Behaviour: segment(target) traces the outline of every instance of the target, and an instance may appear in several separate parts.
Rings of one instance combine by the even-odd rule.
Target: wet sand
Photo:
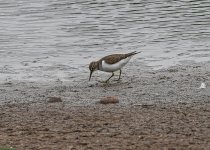
[[[210,62],[206,63],[198,63],[172,67],[167,69],[157,70],[152,70],[130,71],[126,68],[121,82],[112,81],[107,86],[94,80],[103,79],[98,76],[94,76],[92,82],[83,81],[75,83],[66,81],[46,82],[8,81],[0,84],[1,99],[0,112],[0,146],[9,147],[13,147],[17,149],[79,149],[178,149],[210,149]],[[116,96],[119,100],[119,104],[99,104],[100,99],[108,96]],[[62,100],[57,102],[49,101],[50,97],[58,97]],[[198,89],[203,81],[206,85],[206,89]]]

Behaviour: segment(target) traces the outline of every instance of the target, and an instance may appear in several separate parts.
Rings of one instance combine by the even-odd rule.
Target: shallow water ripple
[[[6,1],[0,0],[0,80],[57,80],[55,79],[71,80],[75,79],[79,75],[85,78],[88,73],[87,67],[89,62],[111,53],[119,53],[135,51],[142,51],[141,55],[136,56],[133,61],[139,62],[134,64],[144,64],[155,69],[192,61],[210,61],[210,2],[207,0],[202,0],[198,1],[194,0],[184,1],[180,0],[176,1],[157,0],[139,1],[135,0],[129,1],[118,1],[112,0],[108,1],[74,0],[70,1],[66,0],[22,0],[18,1],[14,0],[8,0]]]

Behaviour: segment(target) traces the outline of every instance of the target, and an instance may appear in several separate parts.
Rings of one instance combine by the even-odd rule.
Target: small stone
[[[79,90],[73,89],[72,92],[76,92],[75,93],[79,92]]]
[[[62,119],[67,120],[71,119],[72,118],[68,115],[69,116],[67,116]]]
[[[6,85],[12,85],[12,82],[5,82],[7,83],[3,83]]]
[[[49,97],[48,103],[53,103],[62,102],[62,99],[59,97]]]
[[[174,69],[170,68],[172,69],[168,69],[169,72],[178,72],[178,69]]]
[[[112,104],[119,103],[119,102],[118,98],[113,96],[109,96],[109,97],[102,98],[100,101],[101,104]]]
[[[94,86],[93,84],[91,84],[87,86],[91,87],[95,87]]]

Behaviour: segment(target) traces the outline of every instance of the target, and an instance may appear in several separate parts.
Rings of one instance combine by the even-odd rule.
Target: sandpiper
[[[105,81],[106,83],[114,76],[114,72],[120,70],[120,72],[118,80],[120,80],[121,75],[122,71],[121,68],[127,64],[133,55],[140,53],[135,51],[130,53],[124,54],[114,54],[106,56],[97,61],[94,61],[90,63],[89,68],[90,72],[89,81],[90,81],[92,74],[94,71],[98,70],[106,72],[109,72],[113,74]]]

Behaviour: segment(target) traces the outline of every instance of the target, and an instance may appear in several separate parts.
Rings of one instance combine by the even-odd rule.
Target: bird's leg
[[[112,74],[105,82],[107,83],[114,75],[113,71]]]
[[[117,81],[119,81],[121,76],[122,70],[120,68],[120,72],[119,77]]]

